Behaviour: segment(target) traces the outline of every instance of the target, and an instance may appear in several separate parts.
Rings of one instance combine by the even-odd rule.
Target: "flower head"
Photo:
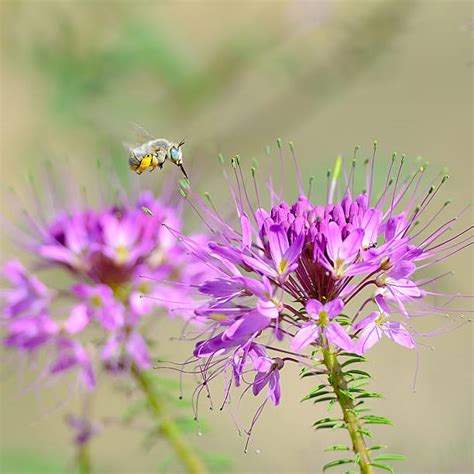
[[[429,314],[445,314],[448,305],[438,308],[426,301],[434,293],[425,289],[434,279],[420,279],[417,272],[441,261],[472,243],[472,237],[465,237],[466,230],[447,238],[453,219],[436,224],[446,204],[423,224],[419,224],[446,177],[437,185],[430,184],[423,190],[424,166],[420,166],[405,179],[401,178],[405,160],[393,157],[384,186],[376,197],[374,189],[375,151],[366,176],[366,190],[357,193],[355,184],[355,161],[348,172],[343,171],[341,157],[337,160],[333,175],[329,175],[325,203],[315,202],[303,191],[299,175],[300,193],[294,202],[283,201],[281,184],[279,193],[272,185],[273,179],[269,178],[270,205],[262,205],[262,188],[256,180],[257,170],[251,169],[256,204],[252,203],[250,190],[238,158],[232,159],[234,182],[226,175],[237,214],[235,227],[212,204],[208,206],[189,189],[184,193],[213,234],[207,248],[194,244],[191,239],[180,236],[190,250],[219,275],[200,283],[197,290],[207,299],[195,312],[196,318],[207,320],[208,326],[194,351],[205,383],[231,368],[235,377],[226,377],[225,402],[232,384],[240,386],[243,370],[255,373],[252,392],[258,396],[266,386],[274,405],[280,402],[280,372],[287,361],[309,366],[312,356],[302,353],[308,346],[314,354],[321,349],[335,353],[344,352],[364,353],[384,336],[409,349],[416,348],[415,338],[427,335],[415,331],[409,320]],[[341,192],[338,200],[335,193],[338,186]],[[378,310],[370,312],[369,305],[374,305]]]
[[[169,315],[180,314],[186,319],[193,315],[193,309],[196,305],[192,287],[208,271],[206,266],[193,256],[162,224],[167,224],[179,229],[181,225],[181,215],[176,207],[154,198],[150,192],[140,194],[135,204],[124,203],[113,206],[59,211],[44,223],[34,222],[30,233],[38,237],[26,247],[35,258],[37,272],[53,268],[68,276],[53,288],[42,282],[18,261],[8,261],[3,268],[3,274],[9,285],[1,294],[3,301],[4,344],[9,348],[31,354],[47,346],[53,349],[55,355],[43,373],[53,376],[75,369],[85,388],[93,389],[97,384],[95,368],[98,364],[112,372],[128,370],[133,364],[141,370],[151,367],[150,342],[152,337],[143,338],[144,329],[152,324],[158,308]],[[195,235],[195,239],[203,244],[208,243],[203,236]],[[181,308],[174,308],[177,302]]]

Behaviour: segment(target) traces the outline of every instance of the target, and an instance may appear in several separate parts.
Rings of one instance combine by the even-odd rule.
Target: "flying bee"
[[[148,168],[150,173],[157,167],[161,169],[167,159],[180,168],[186,179],[189,180],[183,165],[183,160],[181,147],[185,144],[184,140],[178,143],[173,143],[166,139],[155,139],[153,138],[138,146],[134,146],[126,145],[129,151],[129,165],[130,169],[138,174],[142,174]],[[149,134],[146,135],[150,138]]]

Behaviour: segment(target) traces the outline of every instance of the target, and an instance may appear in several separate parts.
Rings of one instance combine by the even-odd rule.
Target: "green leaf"
[[[339,418],[335,418],[327,417],[319,420],[314,423],[313,426],[317,426],[321,424],[332,422],[338,422],[342,420]]]
[[[329,401],[327,409],[329,411],[331,411],[334,406],[337,402],[337,399],[333,399]]]
[[[359,395],[358,395],[354,398],[356,399],[375,398],[383,398],[383,396],[381,394],[373,392],[365,391]]]
[[[393,474],[394,474],[395,471],[394,470],[391,466],[381,463],[371,462],[370,465],[390,472]]]
[[[330,423],[326,424],[323,424],[315,426],[315,430],[326,429],[332,429],[334,427],[335,423]]]
[[[328,469],[342,465],[347,464],[352,464],[354,460],[350,459],[342,459],[340,460],[336,460],[328,463],[323,466],[323,472],[324,472]]]
[[[363,380],[359,380],[351,382],[349,386],[349,388],[351,391],[357,388],[364,387],[362,386],[368,385],[369,381],[368,383],[365,378]]]
[[[321,376],[321,374],[314,371],[308,370],[303,373],[300,374],[300,377],[303,378],[309,377],[312,376]]]
[[[369,451],[375,450],[386,449],[387,447],[387,445],[375,445],[373,446],[368,448]]]
[[[356,374],[362,376],[366,378],[371,378],[370,374],[368,372],[358,369],[350,369],[343,373],[343,376]]]
[[[341,364],[341,367],[345,367],[352,364],[357,363],[365,362],[366,360],[365,358],[361,358],[355,357],[357,358],[351,358],[347,360]]]
[[[372,439],[374,438],[374,435],[369,431],[361,428],[356,431],[363,435]]]
[[[366,393],[367,391],[366,389],[362,389],[357,387],[349,387],[349,389],[348,389],[351,393],[354,392],[355,394],[360,393]]]
[[[324,396],[330,395],[334,395],[334,392],[330,391],[320,391],[322,392],[308,394],[305,398],[302,399],[302,401],[318,398]]]
[[[389,460],[396,461],[402,461],[406,460],[406,456],[397,454],[383,454],[373,458],[374,461],[381,461],[385,460],[385,461]]]
[[[342,352],[338,355],[345,357],[357,358],[358,359],[362,362],[366,362],[368,360],[363,356],[362,356],[359,354],[351,352]]]
[[[319,396],[318,393],[321,394],[322,389],[323,390],[330,387],[326,384],[322,384],[318,386],[314,389],[314,390],[304,397],[301,401],[303,401]],[[333,392],[329,392],[325,391],[327,392],[322,392],[324,394],[332,393]]]
[[[313,403],[316,404],[321,402],[333,400],[337,401],[337,399],[333,396],[327,396],[329,397],[324,397],[317,399],[314,400]]]
[[[352,401],[354,398],[354,397],[350,391],[342,389],[339,389],[339,392],[348,398],[350,398]]]
[[[371,415],[365,415],[359,418],[364,421],[364,424],[380,424],[393,425],[393,421],[388,418],[379,416]]]
[[[345,445],[332,445],[325,449],[324,451],[351,451],[351,448]]]

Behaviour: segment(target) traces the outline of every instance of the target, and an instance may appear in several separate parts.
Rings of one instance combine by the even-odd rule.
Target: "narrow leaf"
[[[334,393],[330,391],[320,391],[322,392],[308,394],[306,397],[302,399],[302,401],[319,398],[320,397],[328,395],[333,395]]]
[[[365,361],[364,358],[352,358],[347,360],[341,364],[341,367],[345,367],[352,364],[356,363],[360,363]]]
[[[391,425],[394,423],[388,418],[379,416],[371,415],[365,415],[360,418],[360,419],[364,421],[364,424],[384,424]]]
[[[351,448],[345,445],[332,445],[325,449],[324,451],[351,451]]]
[[[369,431],[361,428],[361,429],[356,430],[361,434],[372,439],[374,438],[374,435]]]
[[[363,370],[359,369],[350,369],[343,373],[345,375],[351,375],[355,374],[367,377],[368,378],[370,378],[371,377],[369,373]]]
[[[324,472],[328,469],[339,466],[345,464],[352,464],[354,460],[350,459],[342,459],[340,460],[336,460],[328,463],[323,466],[323,472]]]
[[[339,392],[348,398],[350,398],[352,401],[354,398],[354,397],[348,390],[340,389],[339,388]]]
[[[333,422],[338,422],[342,420],[339,418],[334,418],[326,417],[328,418],[323,418],[317,421],[313,424],[313,426],[317,426],[324,423]]]
[[[331,429],[333,428],[335,424],[333,423],[329,423],[327,424],[322,424],[315,427],[315,430],[326,429]]]
[[[387,445],[375,445],[373,446],[368,448],[369,451],[375,450],[386,449],[387,447]]]
[[[394,470],[391,466],[381,463],[371,462],[370,465],[390,472],[393,474],[394,474],[395,471]]]
[[[406,460],[406,456],[397,454],[383,454],[373,458],[374,461],[384,461],[390,460],[394,461],[399,460],[397,461],[402,461]]]
[[[312,402],[315,404],[326,401],[337,400],[334,396],[327,396],[329,397],[324,397],[317,399],[316,399]]]

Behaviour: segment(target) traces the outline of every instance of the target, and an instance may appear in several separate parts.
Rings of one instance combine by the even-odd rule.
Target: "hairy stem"
[[[134,366],[132,369],[132,374],[141,390],[142,390],[148,402],[149,407],[158,422],[161,435],[166,439],[175,452],[178,458],[189,473],[196,474],[202,474],[207,472],[205,467],[202,461],[189,444],[172,418],[167,414],[164,400],[153,390],[149,381],[143,372]]]
[[[328,379],[336,395],[339,404],[341,408],[346,428],[351,438],[353,452],[356,454],[361,474],[372,474],[373,470],[369,453],[363,435],[360,431],[361,425],[356,414],[353,400],[346,395],[348,386],[343,374],[341,366],[338,361],[335,353],[330,350],[323,349],[323,361],[328,370]]]
[[[77,457],[78,468],[80,474],[91,474],[91,464],[89,448],[89,444],[90,443],[86,442],[79,445],[78,444]]]

